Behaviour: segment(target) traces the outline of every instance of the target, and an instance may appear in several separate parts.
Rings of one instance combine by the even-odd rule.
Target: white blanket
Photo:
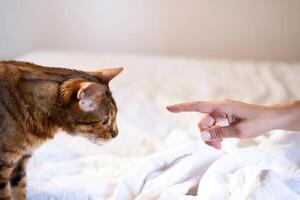
[[[111,199],[120,200],[132,199],[141,200],[161,199],[159,200],[189,199],[218,200],[229,199],[233,200],[244,199],[280,200],[283,199],[300,199],[300,174],[298,170],[297,164],[279,157],[257,147],[251,147],[229,153],[218,151],[206,146],[200,141],[191,141],[187,143],[182,143],[181,140],[176,140],[179,142],[167,150],[152,155],[142,161],[137,168],[121,180],[117,187],[116,191]],[[198,186],[198,191],[196,195],[187,195],[193,188]],[[183,133],[179,133],[168,136],[171,137],[182,137]],[[200,179],[200,184],[198,185]]]
[[[41,166],[36,163],[30,173],[29,199],[57,199],[75,200],[84,199],[139,200],[183,200],[187,199],[214,200],[229,200],[252,199],[267,200],[300,199],[300,173],[299,169],[300,159],[292,154],[298,150],[300,144],[299,133],[273,132],[272,136],[264,137],[252,142],[259,144],[241,149],[230,148],[227,152],[216,150],[204,144],[199,138],[191,136],[181,131],[173,131],[162,144],[162,148],[152,155],[142,158],[120,160],[120,157],[111,155],[107,157],[91,156],[87,158],[78,158],[74,155],[70,155],[66,158],[58,158]],[[112,169],[106,169],[105,162],[114,163],[118,174],[115,176],[121,176],[120,180],[109,180],[103,181],[103,177],[93,167],[108,171],[105,173],[112,173]],[[295,141],[287,144],[286,140]],[[126,169],[126,165],[133,167]],[[68,137],[62,135],[59,137]],[[43,154],[46,152],[37,152]]]

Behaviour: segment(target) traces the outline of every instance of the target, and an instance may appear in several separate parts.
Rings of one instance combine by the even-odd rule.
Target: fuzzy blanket
[[[256,199],[263,200],[300,199],[300,173],[299,169],[300,157],[295,155],[300,144],[300,134],[282,132],[278,131],[255,140],[248,141],[248,147],[240,149],[237,144],[231,144],[227,151],[219,151],[207,146],[198,138],[180,131],[173,131],[162,144],[162,148],[155,153],[145,157],[127,158],[120,155],[116,155],[112,152],[108,155],[92,155],[78,156],[73,153],[70,146],[53,142],[48,144],[38,151],[29,168],[29,199],[62,199],[75,200],[79,199],[144,200],[158,199],[163,200],[189,199],[218,200]],[[55,141],[65,141],[69,136],[61,134]],[[87,141],[79,139],[73,144],[89,145]],[[42,163],[35,163],[39,157],[46,157]],[[64,150],[64,157],[57,156],[62,149]],[[108,176],[115,177],[108,180]]]

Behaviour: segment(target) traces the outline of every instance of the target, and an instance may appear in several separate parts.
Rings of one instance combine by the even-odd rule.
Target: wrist
[[[272,123],[273,125],[272,129],[294,130],[300,130],[300,101],[293,101],[286,103],[282,104],[278,104],[270,106],[271,109],[273,114],[271,119],[274,119]]]

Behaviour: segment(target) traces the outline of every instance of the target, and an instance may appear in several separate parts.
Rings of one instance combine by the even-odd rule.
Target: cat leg
[[[29,154],[21,157],[21,158],[16,164],[13,170],[12,174],[10,178],[10,183],[12,191],[12,195],[14,200],[26,200],[26,166],[28,162],[28,161],[31,157],[31,155]]]
[[[13,170],[14,162],[7,159],[0,153],[0,200],[12,200],[12,199],[10,191],[9,179]]]

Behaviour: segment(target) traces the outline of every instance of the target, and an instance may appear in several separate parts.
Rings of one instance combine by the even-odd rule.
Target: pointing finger
[[[171,112],[177,113],[180,112],[196,112],[207,113],[211,113],[213,110],[215,106],[210,102],[199,101],[197,102],[190,102],[177,104],[169,106],[166,108]]]

